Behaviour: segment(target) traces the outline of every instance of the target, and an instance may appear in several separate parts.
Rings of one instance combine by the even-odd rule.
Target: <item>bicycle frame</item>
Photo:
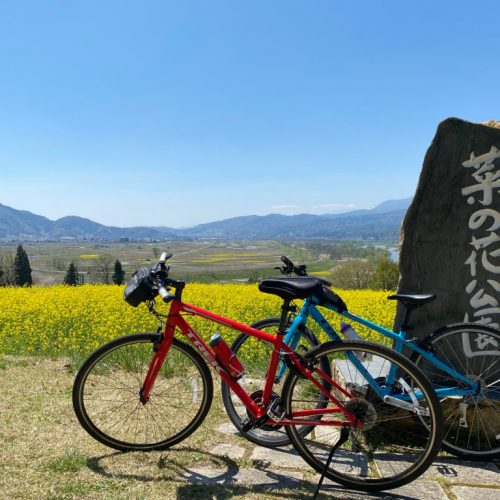
[[[394,344],[394,350],[401,353],[406,346],[413,351],[418,353],[427,361],[443,371],[464,383],[466,388],[453,387],[437,388],[435,393],[442,398],[452,396],[464,396],[477,394],[478,386],[476,382],[472,381],[438,359],[430,352],[422,348],[412,340],[408,340],[404,331],[396,333],[348,311],[340,312],[331,305],[323,306],[339,315],[364,326],[393,340]],[[343,340],[317,308],[314,296],[305,299],[302,307],[287,331],[283,342],[293,349],[297,347],[301,335],[300,327],[305,326],[310,316],[331,340],[338,341]],[[370,377],[360,361],[353,356],[351,360],[372,384]],[[387,377],[387,385],[392,385],[396,377],[397,367],[392,366]],[[376,382],[372,387],[380,396],[384,396],[384,391]],[[286,367],[282,365],[277,376],[282,377]]]
[[[141,399],[143,403],[147,402],[157,375],[169,351],[175,331],[179,329],[182,333],[236,395],[249,411],[255,420],[260,419],[259,423],[266,424],[322,426],[351,426],[362,425],[356,419],[312,374],[317,375],[328,384],[349,398],[354,397],[350,392],[340,386],[330,377],[320,369],[316,368],[312,371],[302,365],[294,350],[283,342],[284,334],[272,335],[175,299],[172,302],[163,333],[163,339],[154,355],[141,390]],[[241,385],[229,375],[217,359],[214,352],[185,319],[186,315],[198,316],[236,331],[247,334],[274,345],[267,374],[262,401],[258,403],[254,401]],[[334,406],[329,407],[305,410],[300,410],[278,420],[268,414],[268,408],[271,402],[273,385],[280,359],[286,354],[301,374],[309,379]],[[344,413],[345,420],[322,420],[323,415]]]

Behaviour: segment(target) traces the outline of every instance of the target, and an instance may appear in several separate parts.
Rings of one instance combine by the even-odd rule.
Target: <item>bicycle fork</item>
[[[164,332],[162,335],[159,345],[155,343],[154,352],[155,352],[151,362],[143,384],[139,392],[139,398],[142,405],[146,405],[150,398],[150,393],[159,372],[172,344],[173,338],[173,332],[174,328],[167,325]]]

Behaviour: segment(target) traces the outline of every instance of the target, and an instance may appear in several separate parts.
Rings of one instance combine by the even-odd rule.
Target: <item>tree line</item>
[[[369,259],[357,259],[349,260],[337,265],[329,275],[334,287],[349,289],[372,289],[393,290],[397,290],[400,275],[398,265],[386,257],[380,257]]]
[[[0,286],[32,286],[33,283],[32,272],[28,256],[22,246],[18,245],[15,255],[10,254],[4,254],[0,256]],[[115,260],[112,273],[112,268],[113,258],[109,255],[103,255],[98,257],[98,265],[103,283],[120,285],[124,283],[125,279],[125,273],[119,260]],[[67,268],[65,276],[62,282],[64,284],[75,286],[83,283],[83,275],[79,273],[75,263],[72,261]]]

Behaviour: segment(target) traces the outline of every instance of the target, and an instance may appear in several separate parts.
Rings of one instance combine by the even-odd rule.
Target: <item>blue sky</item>
[[[0,203],[56,219],[65,215],[80,215],[105,224],[122,226],[143,225],[187,226],[240,215],[276,213],[325,213],[372,207],[385,200],[413,196],[424,156],[440,120],[453,116],[476,122],[500,118],[499,1],[429,1],[226,1],[36,1],[0,2]]]

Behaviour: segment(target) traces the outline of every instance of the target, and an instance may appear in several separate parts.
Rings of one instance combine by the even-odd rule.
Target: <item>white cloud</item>
[[[325,212],[340,212],[350,210],[355,208],[356,206],[352,204],[327,203],[323,204],[315,205],[311,207],[312,211],[316,212],[320,211]]]

